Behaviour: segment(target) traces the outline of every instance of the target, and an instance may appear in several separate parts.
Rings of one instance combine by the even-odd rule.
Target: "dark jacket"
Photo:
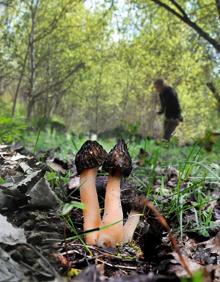
[[[159,115],[160,114],[164,113],[166,118],[171,119],[169,118],[176,119],[180,119],[181,117],[181,109],[178,98],[177,94],[174,90],[174,89],[169,86],[166,86],[163,91],[159,94],[160,98],[161,106],[161,110],[159,111]]]

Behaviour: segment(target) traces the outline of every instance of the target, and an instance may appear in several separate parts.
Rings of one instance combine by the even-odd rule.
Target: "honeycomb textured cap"
[[[103,170],[107,171],[108,172],[112,175],[113,175],[117,172],[120,172],[123,176],[128,177],[130,174],[132,170],[132,161],[126,144],[124,140],[122,139],[120,139],[115,146],[109,153],[103,165]]]
[[[107,157],[107,153],[101,145],[96,141],[87,140],[82,146],[76,155],[75,162],[78,175],[79,174],[85,169],[100,167],[103,164]]]

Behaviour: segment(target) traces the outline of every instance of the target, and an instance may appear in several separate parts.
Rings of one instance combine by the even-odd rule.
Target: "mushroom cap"
[[[115,146],[109,153],[103,165],[103,170],[107,171],[108,172],[112,175],[113,175],[117,172],[120,172],[123,176],[128,177],[130,174],[132,170],[132,161],[126,144],[124,140],[122,139],[120,139]]]
[[[134,196],[132,200],[131,198],[131,210],[141,213],[143,212],[143,211],[146,207],[146,195],[138,195],[138,194]]]
[[[100,167],[103,163],[105,160],[107,156],[107,153],[101,145],[96,141],[87,140],[82,146],[76,155],[75,162],[75,163],[78,175],[79,174],[85,169]]]

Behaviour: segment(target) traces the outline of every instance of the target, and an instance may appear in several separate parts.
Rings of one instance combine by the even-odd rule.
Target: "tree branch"
[[[171,3],[181,12],[183,16],[187,18],[188,16],[185,11],[179,3],[178,3],[174,0],[170,0]]]
[[[18,81],[15,92],[15,95],[13,100],[12,113],[12,117],[14,117],[16,108],[17,101],[20,88],[23,77],[24,77],[26,65],[27,63],[28,57],[30,46],[30,39],[29,40],[28,38],[28,43],[27,48],[23,62],[21,70]],[[30,34],[29,33],[29,38],[30,38]]]
[[[181,10],[181,14],[172,8],[172,7],[165,3],[159,0],[150,0],[160,7],[164,8],[166,10],[177,17],[179,19],[183,22],[189,26],[194,30],[204,39],[213,46],[216,50],[216,51],[220,53],[220,44],[217,40],[212,37],[203,29],[196,23],[192,21],[182,7],[174,0],[170,0],[171,3],[176,6],[176,7],[180,12]]]
[[[59,22],[67,11],[68,11],[68,6],[74,3],[74,0],[72,0],[68,2],[61,10],[58,16],[54,17],[54,18],[51,23],[49,28],[48,28],[40,34],[35,38],[35,41],[39,41],[44,38],[51,34],[57,27]]]
[[[0,1],[0,5],[5,6],[9,6],[9,3],[6,3],[9,1]]]
[[[219,20],[220,18],[220,0],[215,0],[216,4],[217,11],[219,15]]]
[[[220,103],[220,94],[216,88],[213,82],[207,82],[206,86],[207,84],[207,86],[214,96],[218,103]]]
[[[52,89],[53,89],[58,86],[65,82],[65,81],[75,73],[79,71],[81,69],[85,67],[85,65],[82,61],[81,63],[77,64],[65,77],[46,87],[35,94],[33,96],[34,99],[36,99],[44,93]]]

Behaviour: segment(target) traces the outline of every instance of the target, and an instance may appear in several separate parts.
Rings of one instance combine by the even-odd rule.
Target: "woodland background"
[[[71,281],[123,281],[187,281],[202,282],[219,281],[220,241],[220,38],[220,0],[28,0],[0,0],[0,226],[7,226],[0,229],[0,281]],[[125,221],[134,203],[134,195],[141,195],[152,203],[150,210],[144,205],[140,221],[131,244],[117,247],[115,251],[88,246],[84,241],[82,205],[79,190],[81,186],[74,162],[77,152],[86,140],[96,138],[108,153],[115,145],[118,138],[125,138],[132,160],[133,169],[129,178],[121,182],[121,200]],[[163,129],[163,117],[156,114],[160,105],[153,84],[156,78],[163,78],[177,90],[181,104],[184,121],[178,128],[175,136],[168,143],[160,140]],[[104,205],[105,189],[108,175],[99,169],[96,181],[101,210]],[[23,233],[21,244],[12,236],[18,226]],[[187,263],[182,267],[176,253],[184,255]],[[169,226],[164,229],[160,226],[162,215],[166,218]],[[173,233],[176,243],[169,243]],[[193,278],[185,278],[187,274]]]
[[[40,124],[54,122],[77,135],[86,132],[105,133],[112,129],[129,131],[133,134],[158,137],[161,131],[162,119],[156,115],[158,100],[153,88],[153,81],[160,76],[177,89],[183,110],[184,122],[178,130],[177,136],[183,141],[203,135],[206,130],[217,131],[219,127],[220,115],[220,55],[220,0],[179,1],[171,0],[158,1],[154,0],[79,1],[75,0],[6,0],[0,2],[0,98],[1,108],[0,115],[1,139],[7,142],[7,133],[10,127],[14,138],[27,125],[33,128]]]

